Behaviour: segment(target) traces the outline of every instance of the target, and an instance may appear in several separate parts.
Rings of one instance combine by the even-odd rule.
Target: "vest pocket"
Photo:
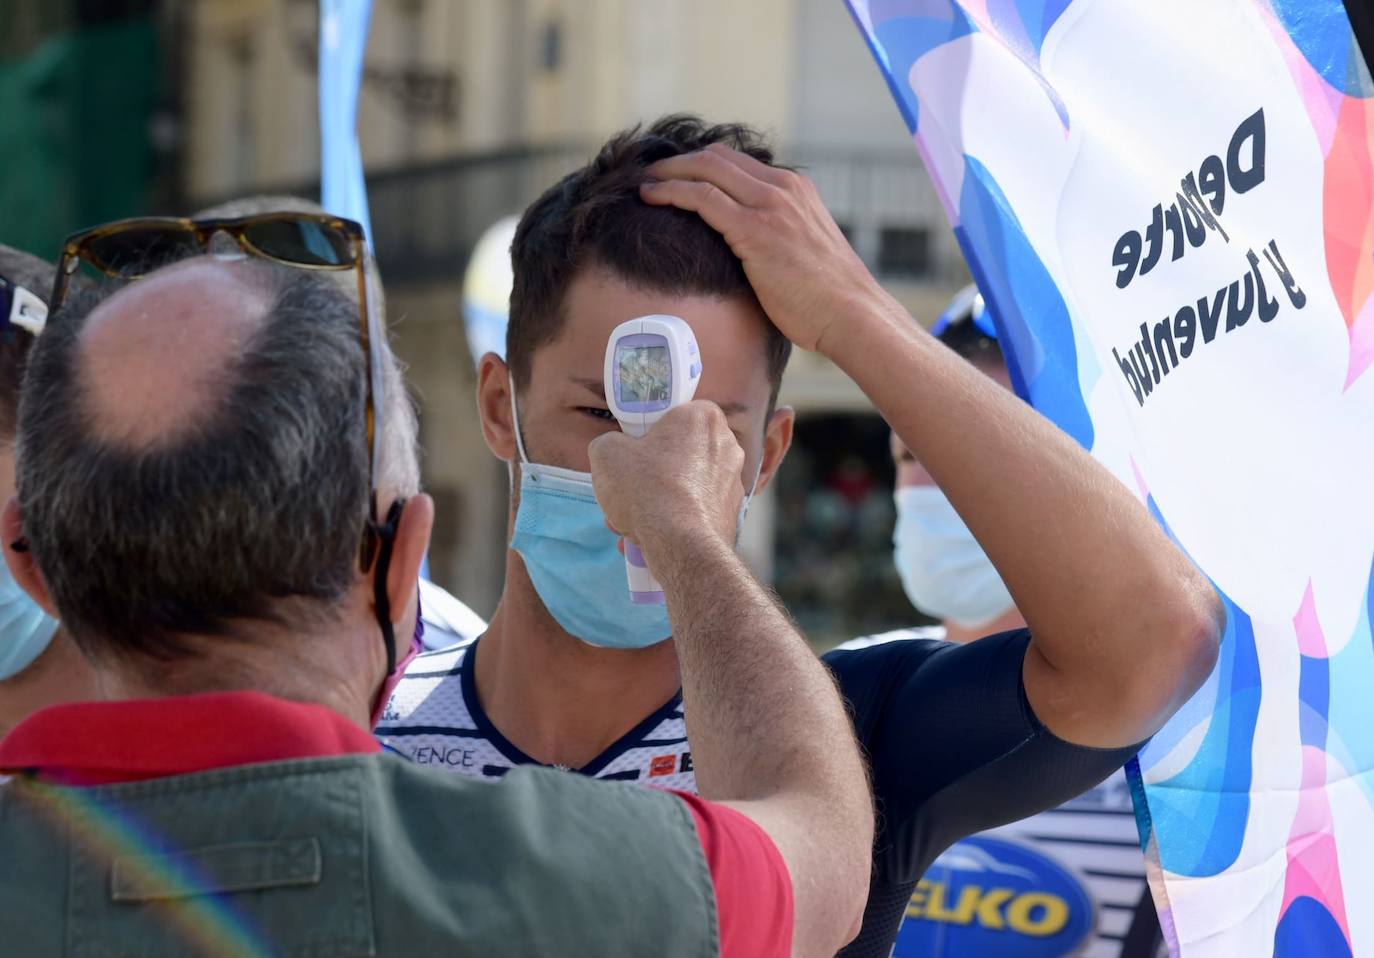
[[[317,885],[321,878],[321,853],[319,839],[310,838],[263,842],[247,842],[206,847],[164,855],[133,855],[116,858],[112,866],[110,888],[111,899],[116,902],[140,902],[298,885]]]
[[[82,790],[79,801],[67,803],[69,838],[66,953],[72,958],[163,958],[201,955],[288,958],[362,958],[376,954],[369,869],[368,826],[362,771],[352,758],[249,766],[188,776]]]

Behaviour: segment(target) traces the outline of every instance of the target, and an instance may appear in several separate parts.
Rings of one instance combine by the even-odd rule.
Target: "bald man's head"
[[[26,536],[64,623],[88,653],[174,657],[185,651],[177,636],[231,634],[243,619],[288,622],[297,615],[328,616],[358,575],[358,548],[371,511],[365,422],[366,366],[358,330],[358,306],[332,277],[253,261],[200,258],[162,269],[98,302],[78,295],[53,316],[33,352],[19,418],[19,498]]]
[[[117,447],[144,449],[179,440],[198,428],[225,402],[241,358],[261,328],[276,298],[272,282],[281,278],[258,261],[199,257],[162,270],[146,282],[136,283],[98,304],[89,314],[78,337],[76,361],[84,411],[94,436]]]

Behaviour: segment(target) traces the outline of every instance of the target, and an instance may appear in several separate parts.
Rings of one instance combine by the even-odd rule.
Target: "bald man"
[[[98,665],[105,700],[40,710],[0,742],[0,773],[13,775],[0,797],[0,939],[33,956],[68,954],[73,942],[96,942],[108,953],[564,954],[694,956],[829,955],[858,926],[873,822],[856,747],[834,685],[764,589],[745,572],[732,550],[741,454],[720,411],[700,402],[674,411],[645,442],[605,436],[594,468],[608,513],[641,542],[678,615],[684,686],[700,717],[697,764],[723,802],[590,780],[546,769],[519,769],[496,784],[441,774],[383,753],[369,730],[396,636],[410,636],[417,623],[417,578],[434,510],[419,488],[414,425],[386,342],[373,342],[385,371],[378,475],[370,477],[365,424],[366,368],[355,302],[327,277],[252,260],[201,257],[155,271],[100,302],[73,300],[58,310],[33,353],[19,423],[19,495],[0,520],[13,575]],[[813,848],[824,821],[847,822],[844,840]],[[755,637],[746,650],[733,640],[742,621]]]

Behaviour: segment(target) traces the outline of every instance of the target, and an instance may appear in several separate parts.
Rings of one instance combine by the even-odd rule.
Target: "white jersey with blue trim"
[[[413,762],[479,778],[496,779],[518,765],[539,764],[507,740],[492,724],[478,704],[473,675],[478,642],[474,641],[421,654],[411,663],[386,708],[375,733],[385,747]],[[578,772],[598,779],[635,782],[696,793],[696,782],[680,696],[675,696]]]

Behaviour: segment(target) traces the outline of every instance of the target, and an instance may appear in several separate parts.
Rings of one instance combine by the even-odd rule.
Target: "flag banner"
[[[362,163],[356,128],[357,107],[371,10],[371,0],[320,0],[318,88],[321,142],[321,205],[334,214],[355,220],[363,226],[370,244],[372,238]]]
[[[1175,956],[1374,954],[1374,572],[1374,162],[1374,86],[1352,23],[1368,12],[1333,0],[1179,0],[849,0],[994,316],[1016,389],[1127,483],[1213,582],[1230,615],[1217,667],[1207,682],[1128,767],[1161,923]]]

